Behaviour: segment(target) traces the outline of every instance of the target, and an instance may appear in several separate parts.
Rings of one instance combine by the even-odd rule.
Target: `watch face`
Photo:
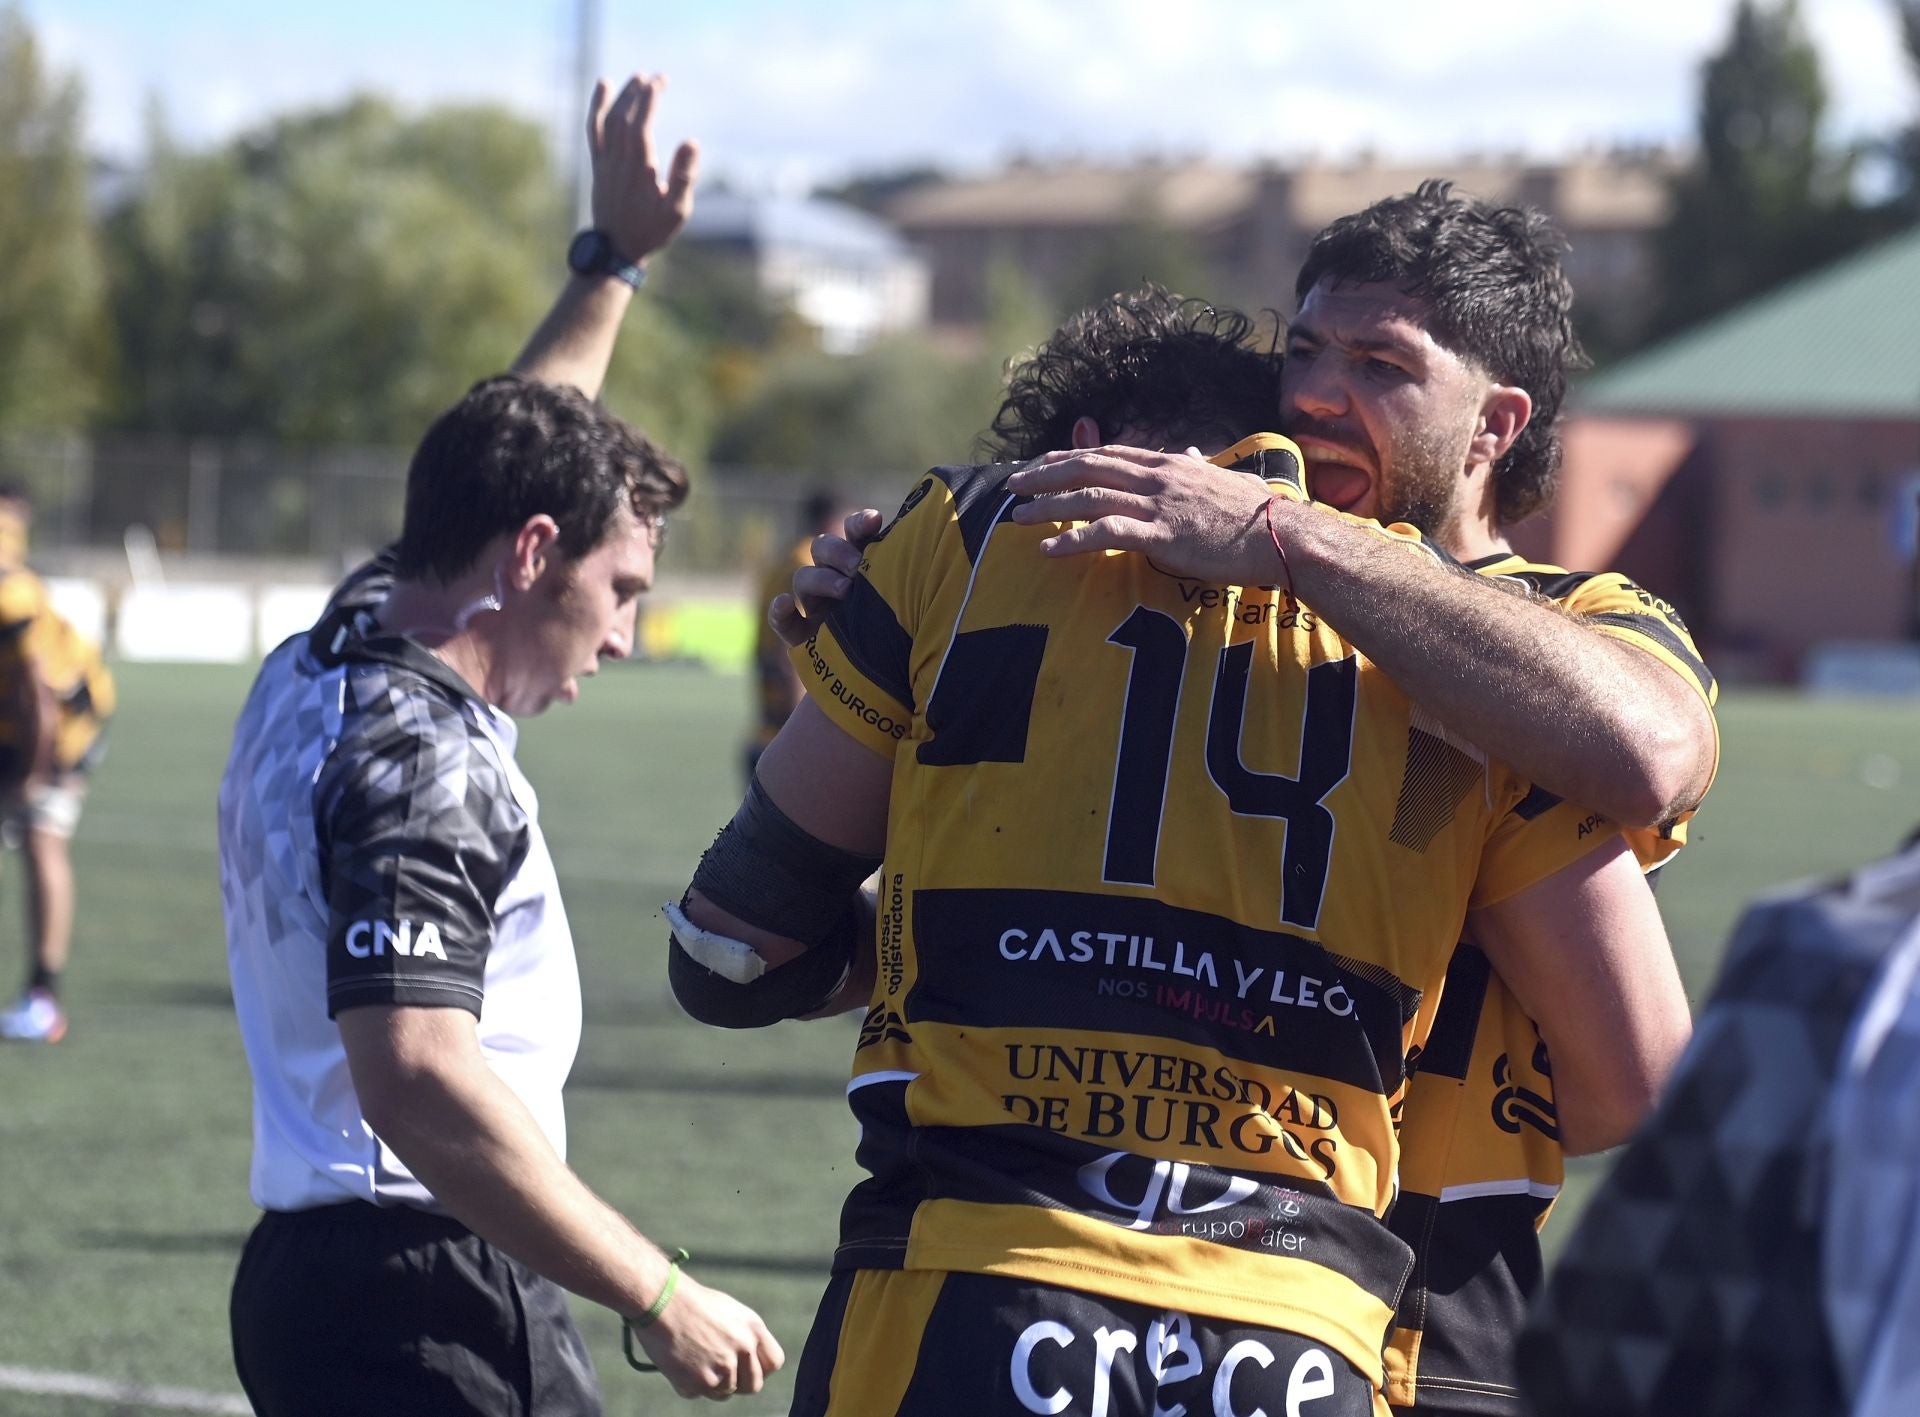
[[[588,229],[580,232],[574,237],[568,251],[568,266],[574,272],[583,276],[606,276],[618,279],[637,289],[644,278],[644,271],[638,264],[630,262],[620,253],[606,233],[596,229]]]
[[[574,271],[581,274],[598,274],[606,269],[606,242],[602,233],[596,230],[589,229],[579,232],[574,238],[568,250],[568,265]]]

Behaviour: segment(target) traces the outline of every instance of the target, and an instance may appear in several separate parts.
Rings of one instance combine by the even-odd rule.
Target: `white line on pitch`
[[[0,1389],[45,1396],[64,1396],[128,1406],[251,1417],[252,1408],[241,1396],[99,1378],[91,1375],[0,1365]]]

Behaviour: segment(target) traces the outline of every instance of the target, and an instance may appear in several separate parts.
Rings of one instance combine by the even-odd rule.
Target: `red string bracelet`
[[[1285,579],[1284,592],[1290,599],[1293,595],[1291,570],[1286,551],[1278,536],[1273,522],[1272,513],[1274,503],[1281,499],[1277,497],[1270,497],[1265,509],[1266,526],[1274,548],[1279,558]]]

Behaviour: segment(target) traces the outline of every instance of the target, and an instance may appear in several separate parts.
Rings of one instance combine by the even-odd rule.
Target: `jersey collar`
[[[1494,553],[1460,563],[1465,569],[1484,574],[1497,571],[1526,566],[1530,563],[1516,552],[1509,550]]]

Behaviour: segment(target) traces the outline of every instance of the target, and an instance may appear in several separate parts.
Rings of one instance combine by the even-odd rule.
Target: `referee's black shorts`
[[[485,1414],[489,1417],[598,1417],[602,1406],[591,1361],[560,1288],[498,1251],[453,1219],[413,1209],[354,1202],[297,1212],[268,1212],[247,1240],[233,1285],[230,1318],[236,1367],[247,1396],[259,1417],[339,1417],[343,1414]]]

